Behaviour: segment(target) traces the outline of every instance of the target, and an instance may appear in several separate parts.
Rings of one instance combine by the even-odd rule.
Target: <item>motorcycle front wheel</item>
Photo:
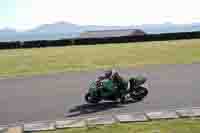
[[[133,91],[130,95],[133,100],[141,101],[142,99],[148,95],[148,91],[147,88],[141,87],[141,86],[137,88],[137,91]]]

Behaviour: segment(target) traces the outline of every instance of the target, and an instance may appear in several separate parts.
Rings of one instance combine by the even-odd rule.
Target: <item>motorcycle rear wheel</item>
[[[96,98],[92,97],[90,93],[86,93],[85,96],[85,101],[89,103],[96,104],[100,102],[101,100],[98,98]]]

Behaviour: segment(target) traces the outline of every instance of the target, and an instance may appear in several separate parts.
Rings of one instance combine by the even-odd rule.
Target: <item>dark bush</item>
[[[146,34],[142,36],[131,36],[115,37],[97,38],[74,38],[70,39],[54,40],[39,40],[35,41],[15,42],[0,42],[0,49],[6,49],[25,48],[31,48],[50,47],[66,46],[79,45],[94,45],[98,44],[117,43],[123,43],[134,42],[153,41],[161,41],[172,40],[185,39],[189,39],[200,38],[200,31],[196,32],[189,32],[175,33],[171,33],[153,34]]]

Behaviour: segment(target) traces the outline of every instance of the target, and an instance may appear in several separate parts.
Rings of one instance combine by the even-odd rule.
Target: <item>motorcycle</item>
[[[88,103],[96,104],[103,100],[110,101],[114,101],[114,102],[118,101],[121,103],[123,103],[130,99],[132,100],[139,101],[146,97],[148,93],[148,91],[147,87],[144,87],[144,83],[145,84],[147,80],[145,77],[141,76],[135,76],[137,77],[132,77],[127,80],[123,79],[125,78],[115,79],[105,79],[99,82],[95,81],[92,81],[89,86],[88,92],[85,95],[85,101]]]

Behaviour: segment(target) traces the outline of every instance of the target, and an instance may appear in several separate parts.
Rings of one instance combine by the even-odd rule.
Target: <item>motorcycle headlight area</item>
[[[149,86],[147,82],[145,82],[145,83],[141,85],[142,86],[140,87],[149,88]]]

